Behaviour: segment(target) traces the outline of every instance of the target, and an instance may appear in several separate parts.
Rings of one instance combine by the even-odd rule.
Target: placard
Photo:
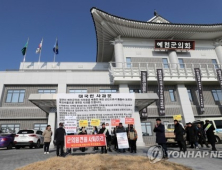
[[[100,126],[100,119],[91,119],[90,124],[92,126]]]
[[[64,124],[64,128],[65,128],[67,134],[74,133],[78,132],[77,131],[77,121],[76,116],[65,116]]]
[[[199,100],[200,112],[203,113],[204,111],[204,100],[203,93],[202,84],[201,77],[201,73],[199,68],[194,68],[195,76],[197,84],[197,88],[199,95]]]
[[[174,115],[173,118],[175,120],[181,121],[182,119],[182,115]]]
[[[88,120],[79,120],[79,127],[88,127]]]
[[[122,132],[120,133],[116,133],[118,146],[119,149],[129,148],[129,146],[127,134],[126,132]]]
[[[65,116],[76,116],[77,120],[77,127],[79,128],[80,127],[79,122],[79,120],[88,120],[89,123],[92,119],[99,119],[101,123],[105,122],[111,124],[111,119],[121,119],[121,118],[125,119],[125,117],[132,117],[132,113],[134,112],[135,104],[135,98],[134,94],[130,93],[129,94],[125,93],[124,94],[118,93],[100,93],[96,94],[94,93],[78,94],[74,94],[58,93],[57,96],[57,124],[58,124],[65,121]],[[87,130],[89,133],[92,132],[92,128],[91,123]]]
[[[87,147],[102,146],[106,146],[106,138],[104,134],[99,134],[95,135],[66,135],[65,138],[65,148],[72,148]]]
[[[125,124],[134,124],[134,118],[125,118]]]
[[[120,120],[118,119],[111,119],[111,126],[115,126],[113,127],[118,126],[119,126]]]

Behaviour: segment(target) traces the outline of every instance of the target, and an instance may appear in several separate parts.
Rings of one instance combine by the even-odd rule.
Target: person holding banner
[[[106,137],[106,146],[102,146],[101,149],[101,154],[105,153],[103,152],[107,153],[107,143],[109,135],[109,131],[108,130],[105,126],[105,123],[102,123],[102,127],[99,132],[99,134],[104,134]]]
[[[86,131],[85,127],[82,127],[79,132],[78,134],[81,135],[87,135],[87,131]],[[85,152],[85,147],[80,147],[80,150],[83,152]]]
[[[97,133],[98,135],[98,130],[96,126],[94,126],[93,129],[92,134],[96,135]],[[97,145],[95,148],[94,146],[94,151],[99,149],[98,148]]]
[[[64,149],[63,151],[64,147],[64,138],[66,134],[65,129],[63,127],[63,123],[59,123],[59,128],[56,129],[55,134],[55,138],[54,138],[56,142],[57,148],[57,156],[64,156]],[[61,150],[60,155],[59,153],[59,149]]]
[[[214,127],[212,124],[211,125],[209,120],[206,120],[205,122],[205,126],[204,124],[203,128],[205,132],[209,143],[210,143],[212,147],[212,151],[216,151],[215,142],[216,144],[216,139],[214,133],[215,128]]]
[[[130,153],[134,153],[132,152],[136,153],[137,151],[136,146],[137,136],[137,132],[134,128],[132,124],[131,126],[130,124],[128,132],[128,136],[130,148]]]

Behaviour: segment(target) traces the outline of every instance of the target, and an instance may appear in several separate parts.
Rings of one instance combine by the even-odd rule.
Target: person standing
[[[51,141],[52,131],[51,130],[51,126],[49,125],[47,125],[46,129],[43,133],[44,141],[44,154],[49,154],[49,146]]]
[[[59,123],[59,128],[56,129],[55,134],[55,139],[57,147],[57,156],[64,156],[64,149],[63,151],[64,143],[64,138],[66,134],[65,129],[63,127],[63,123]],[[59,152],[59,148],[60,150],[60,155]]]
[[[78,134],[81,135],[87,135],[87,131],[86,131],[85,127],[82,127],[79,132]],[[80,150],[83,152],[85,152],[85,147],[80,147]]]
[[[111,134],[109,132],[109,136],[107,138],[107,147],[109,152],[112,152],[111,147]],[[109,124],[110,123],[106,123],[106,125],[105,123],[106,129],[110,129]]]
[[[187,150],[186,148],[186,144],[184,139],[184,135],[185,131],[178,121],[176,120],[174,120],[175,130],[174,128],[175,139],[178,143],[180,150],[181,151],[185,152]]]
[[[198,129],[197,131],[198,135],[199,141],[198,141],[202,148],[203,146],[204,143],[208,149],[209,147],[209,146],[207,142],[206,143],[206,138],[205,133],[201,125],[202,124],[199,124],[197,125]]]
[[[116,130],[116,133],[119,133],[126,132],[125,128],[123,127],[122,123],[119,123],[119,125]],[[125,152],[125,149],[118,149],[120,153],[121,152]],[[117,142],[118,144],[118,141]],[[119,148],[119,147],[118,146],[118,148]]]
[[[156,119],[156,124],[154,130],[153,130],[156,134],[156,143],[162,147],[164,155],[163,154],[163,158],[167,159],[168,157],[166,142],[165,131],[165,126],[161,123],[161,119],[159,118]]]
[[[107,141],[109,140],[107,139],[109,135],[109,132],[107,128],[106,130],[105,123],[102,123],[102,127],[99,132],[99,134],[104,134],[106,138],[106,142]],[[107,143],[106,146],[102,146],[101,149],[101,154],[105,153],[103,152],[107,153]]]
[[[212,124],[211,125],[209,120],[206,120],[205,122],[205,126],[204,124],[203,128],[207,136],[208,141],[211,145],[212,147],[212,151],[216,151],[215,142],[216,144],[216,139],[214,133],[215,128],[214,127]]]
[[[134,128],[133,125],[131,125],[127,128],[129,128],[128,132],[128,136],[130,148],[130,152],[133,153],[133,152],[136,153],[137,151],[136,143],[137,139],[137,132]]]
[[[189,142],[191,145],[190,149],[191,148],[194,148],[194,144],[196,149],[198,149],[197,136],[197,129],[194,125],[193,126],[191,122],[190,122],[188,123],[187,124],[186,130],[185,128],[189,141]]]
[[[92,133],[93,135],[97,135],[98,134],[98,130],[96,126],[94,126],[93,129]],[[94,151],[98,150],[98,147],[96,145],[94,148]]]

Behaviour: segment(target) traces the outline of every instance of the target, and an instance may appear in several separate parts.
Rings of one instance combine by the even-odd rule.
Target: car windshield
[[[0,138],[2,136],[7,136],[11,134],[0,134]]]
[[[33,134],[35,132],[32,130],[21,130],[17,133],[20,134]]]

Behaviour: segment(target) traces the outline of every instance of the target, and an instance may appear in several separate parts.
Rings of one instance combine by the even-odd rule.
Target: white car
[[[34,148],[32,147],[38,148],[42,147],[44,143],[44,139],[42,135],[43,132],[39,130],[35,130],[32,129],[28,130],[20,130],[15,136],[14,140],[14,144],[16,148],[17,149],[21,149],[19,148],[29,146],[29,148]]]

